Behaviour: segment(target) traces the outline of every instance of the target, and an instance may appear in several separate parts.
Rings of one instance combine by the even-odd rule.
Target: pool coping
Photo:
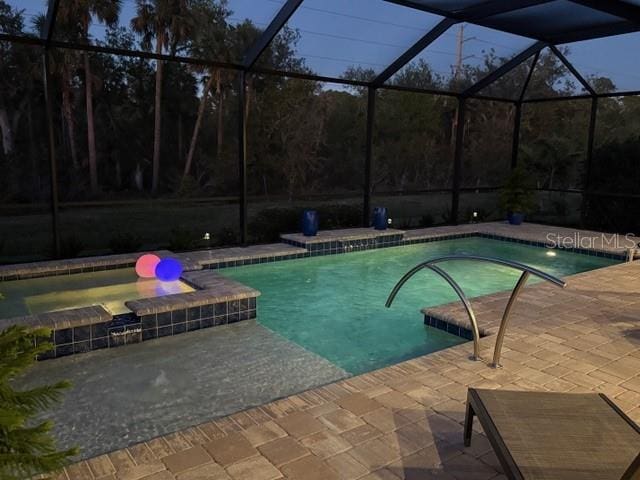
[[[178,253],[165,250],[48,261],[6,265],[0,265],[0,282],[60,275],[64,275],[133,267],[137,258],[146,253],[154,253],[161,257],[174,257],[182,263],[185,271],[216,269],[302,258],[320,255],[349,253],[357,251],[469,237],[474,236],[547,248],[551,248],[621,260],[627,259],[626,249],[602,244],[605,236],[614,244],[621,243],[622,235],[528,223],[514,227],[504,221],[406,230],[376,230],[372,228],[362,228],[322,231],[315,237],[305,237],[301,234],[283,234],[281,243],[234,247]],[[601,246],[581,247],[550,246],[546,237],[554,233],[561,234],[566,238],[577,235],[584,239],[601,240]],[[629,241],[636,244],[640,241],[640,237],[630,236]],[[636,258],[640,258],[640,252],[636,249]]]
[[[407,232],[403,230],[388,228],[384,230],[378,230],[372,227],[367,229],[363,228],[356,228],[318,231],[317,235],[311,236],[306,236],[301,233],[281,234],[280,239],[287,243],[307,248],[307,245],[337,241],[343,241],[369,239],[374,239],[397,236],[404,236]]]

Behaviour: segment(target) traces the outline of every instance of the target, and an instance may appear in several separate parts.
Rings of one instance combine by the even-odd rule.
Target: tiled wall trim
[[[626,260],[626,255],[607,252],[591,249],[558,247],[557,250],[564,250],[585,255],[600,257],[623,261]],[[527,240],[525,239],[520,239],[493,234],[479,232],[475,234],[477,236],[502,241],[510,242],[545,248],[551,248],[544,242]]]
[[[101,349],[121,346],[201,329],[234,323],[245,320],[256,318],[257,302],[255,297],[244,299],[193,307],[139,317],[134,314],[127,314],[114,317],[111,321],[76,327],[54,330],[49,341],[54,345],[54,349],[40,356],[39,360],[59,357]]]
[[[430,315],[424,315],[424,324],[428,326],[442,330],[446,332],[468,340],[473,340],[473,332],[469,329],[441,319],[434,317]]]
[[[46,277],[65,276],[73,274],[86,273],[119,269],[126,268],[131,268],[135,267],[135,262],[133,263],[123,263],[111,265],[104,265],[70,268],[61,270],[40,272],[36,271],[32,273],[15,274],[0,276],[0,281],[8,281],[29,279]]]

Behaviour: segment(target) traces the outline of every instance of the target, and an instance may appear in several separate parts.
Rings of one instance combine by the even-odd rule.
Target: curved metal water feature
[[[385,304],[387,308],[391,306],[398,292],[409,279],[419,271],[423,269],[428,269],[440,275],[454,290],[462,302],[468,315],[472,329],[474,346],[473,360],[480,360],[479,330],[476,318],[470,303],[460,286],[452,277],[436,264],[449,261],[475,261],[492,263],[520,270],[522,274],[513,289],[503,314],[495,344],[492,366],[499,367],[502,346],[512,307],[531,274],[562,288],[567,285],[564,281],[542,271],[519,262],[491,257],[468,255],[450,255],[436,258],[419,264],[410,270],[400,279],[391,292]]]

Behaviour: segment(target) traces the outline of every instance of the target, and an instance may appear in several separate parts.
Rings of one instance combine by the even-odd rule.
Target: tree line
[[[314,81],[257,74],[248,74],[245,112],[238,112],[238,73],[226,69],[54,48],[50,55],[51,91],[61,201],[113,200],[158,197],[186,197],[231,196],[237,195],[237,116],[245,114],[248,131],[249,192],[254,196],[294,198],[306,194],[348,194],[362,190],[366,111],[366,90],[334,86]],[[60,3],[55,33],[58,40],[230,62],[238,61],[262,31],[250,21],[231,22],[232,13],[225,0],[136,0],[135,15],[129,25],[121,26],[121,1],[71,0]],[[375,121],[373,191],[419,191],[451,187],[457,101],[454,97],[379,89]],[[45,202],[50,193],[41,47],[0,41],[0,116],[2,176],[0,194],[4,204]],[[590,103],[589,99],[525,105],[523,118],[520,155],[538,188],[582,188]],[[465,126],[464,187],[501,186],[510,166],[514,108],[508,103],[470,100]],[[461,92],[506,61],[488,49],[479,65],[468,65],[448,77],[437,74],[425,60],[411,62],[392,79],[392,84]],[[638,140],[638,101],[633,97],[602,100],[599,107],[598,146]],[[527,91],[527,97],[567,95],[576,91],[576,83],[555,55],[543,50]],[[297,51],[299,33],[285,27],[258,60],[260,66],[278,70],[314,73]],[[40,17],[28,21],[23,12],[0,0],[0,31],[24,36],[39,31],[45,19]],[[481,93],[498,97],[515,98],[527,79],[530,63],[524,63]],[[375,72],[354,66],[345,70],[344,78],[370,80]],[[91,25],[98,23],[105,27],[103,38],[91,38]],[[611,88],[610,79],[591,79],[599,86]]]

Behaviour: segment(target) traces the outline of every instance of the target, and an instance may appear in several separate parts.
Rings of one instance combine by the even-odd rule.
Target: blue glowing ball
[[[155,277],[161,281],[168,282],[178,280],[183,270],[182,264],[177,260],[173,258],[163,258],[157,265],[155,269]]]

